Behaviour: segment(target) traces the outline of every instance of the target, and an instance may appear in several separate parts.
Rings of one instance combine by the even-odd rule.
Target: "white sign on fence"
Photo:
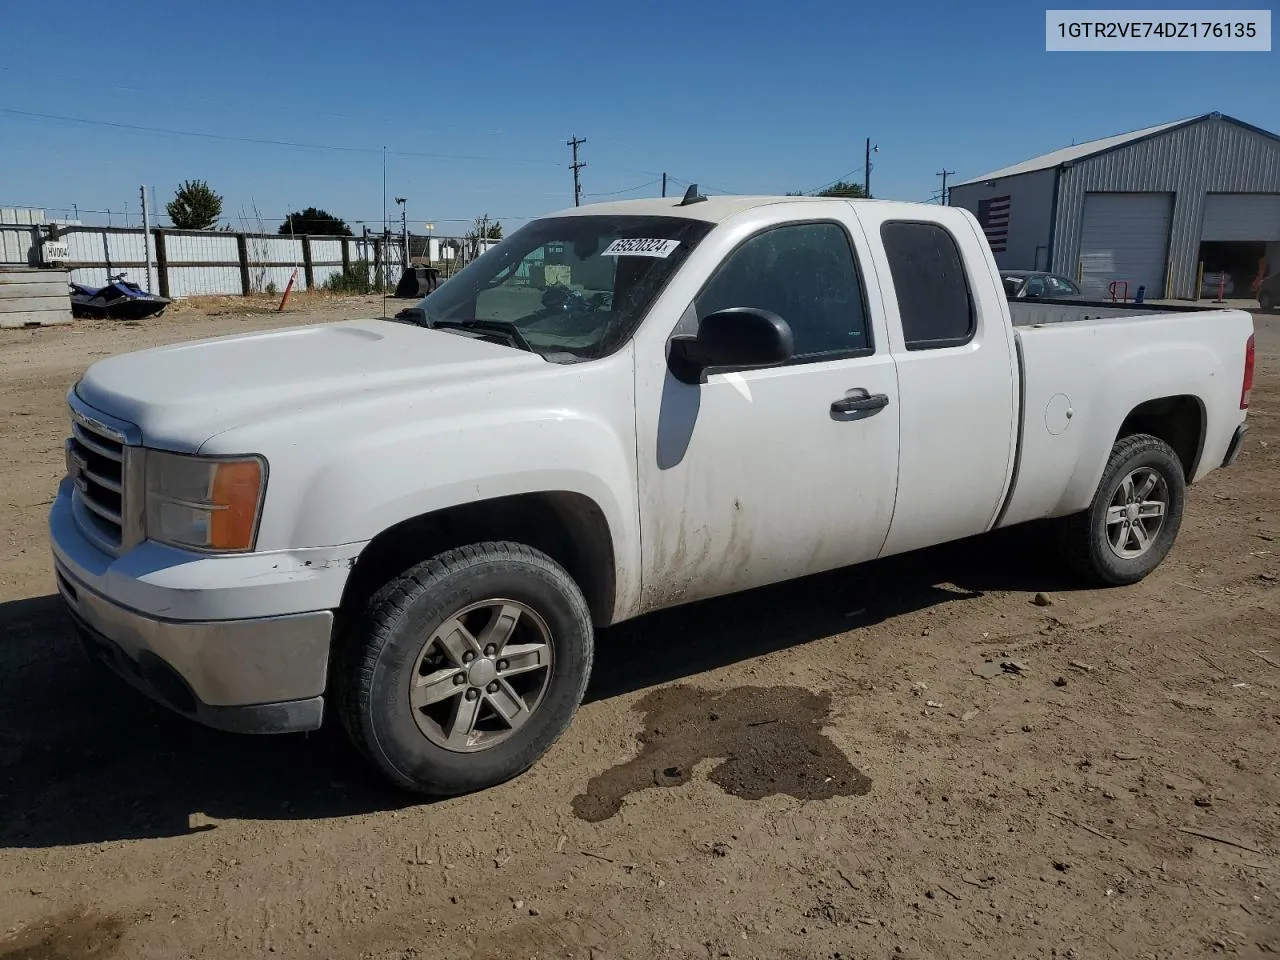
[[[42,244],[41,251],[42,262],[49,263],[64,262],[70,259],[68,243],[64,242],[47,241]]]

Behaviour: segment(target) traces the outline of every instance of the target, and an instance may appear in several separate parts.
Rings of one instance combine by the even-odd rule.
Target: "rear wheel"
[[[1266,291],[1260,291],[1258,296],[1260,308],[1263,312],[1269,312],[1275,308],[1275,302],[1272,294]]]
[[[1061,522],[1065,557],[1078,572],[1089,579],[1109,585],[1132,584],[1146,577],[1169,554],[1180,527],[1185,497],[1185,479],[1181,463],[1167,443],[1151,435],[1138,434],[1122,438],[1115,444],[1090,508]]]
[[[357,748],[390,779],[405,789],[437,796],[465,793],[497,784],[524,771],[546,752],[567,727],[584,694],[592,663],[593,628],[585,597],[567,573],[546,555],[518,543],[482,543],[450,551],[416,566],[383,587],[370,601],[364,618],[348,638],[343,665],[336,679],[342,721]]]

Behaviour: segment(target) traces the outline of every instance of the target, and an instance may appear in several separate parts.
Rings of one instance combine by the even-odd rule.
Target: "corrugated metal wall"
[[[73,282],[95,287],[104,286],[109,275],[125,274],[127,280],[146,285],[146,249],[142,231],[116,231],[74,227],[59,231],[59,240],[67,244],[70,268],[70,277]]]
[[[165,241],[169,295],[176,298],[194,296],[241,293],[238,244],[236,235],[200,232],[173,233],[165,232]]]
[[[311,243],[311,252],[313,267],[313,277],[315,284],[318,288],[323,288],[330,278],[342,272],[343,250],[343,241],[335,239],[312,238]]]
[[[300,238],[268,236],[248,236],[246,250],[249,267],[250,288],[256,292],[284,291],[294,270],[299,272],[295,286],[304,286],[302,265],[303,257],[302,242]]]
[[[82,262],[110,264],[112,273],[127,272],[138,264],[143,264],[143,275],[145,276],[146,249],[141,230],[132,233],[101,231],[90,229],[77,228],[64,230],[59,238],[67,243],[71,262]],[[131,272],[129,279],[137,279]]]
[[[28,226],[0,226],[0,264],[19,265],[28,265],[32,262],[31,251],[33,243],[33,235],[32,228]]]
[[[0,224],[11,225],[36,225],[48,222],[44,208],[0,208]]]
[[[296,271],[295,289],[306,289],[304,240],[299,237],[214,232],[163,230],[163,236],[168,296],[177,298],[210,295],[238,295],[245,292],[240,260],[240,243],[243,236],[249,288],[251,292],[283,291]],[[89,286],[103,286],[108,274],[124,273],[129,280],[146,285],[146,247],[142,229],[89,227],[76,225],[59,227],[57,239],[68,244],[70,279]],[[349,263],[367,259],[371,284],[378,280],[375,262],[381,264],[380,244],[375,238],[310,237],[313,288],[323,288],[328,280],[342,271],[345,244]],[[27,265],[33,237],[32,226],[0,226],[0,263]],[[394,286],[401,278],[403,255],[399,236],[392,236],[386,246],[386,263],[382,265],[388,284]],[[158,246],[153,246],[153,261],[158,269]],[[157,275],[157,293],[166,289]],[[431,238],[436,241],[462,242],[448,238]],[[415,241],[423,244],[427,238],[415,237]]]
[[[991,185],[981,182],[952,187],[949,192],[951,205],[967,209],[977,217],[981,201],[994,197],[1006,196],[1010,197],[1008,237],[1004,251],[993,254],[1000,269],[1045,269],[1050,237],[1055,174],[1053,170],[1042,170],[992,181]]]
[[[1052,269],[1073,277],[1077,272],[1085,194],[1089,192],[1173,192],[1175,196],[1169,255],[1172,290],[1162,292],[1166,297],[1194,297],[1205,197],[1208,192],[1280,192],[1280,142],[1222,119],[1212,118],[1108,153],[1081,161],[1061,172]]]

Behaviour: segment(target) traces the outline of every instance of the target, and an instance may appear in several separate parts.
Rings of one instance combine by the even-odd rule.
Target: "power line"
[[[384,152],[391,156],[439,160],[506,163],[563,167],[563,163],[549,159],[477,154],[453,154],[397,149],[308,142],[215,133],[71,116],[25,110],[9,107],[0,107],[0,114],[39,120],[216,141],[344,153],[381,156]],[[637,168],[609,166],[609,169],[654,177],[655,181],[663,176],[662,172]],[[575,137],[566,143],[574,149],[574,162],[580,170],[587,163],[577,161],[574,140],[579,146],[585,143],[585,139]],[[729,195],[741,192],[704,182],[705,186],[717,193]],[[692,182],[670,175],[669,181],[687,186]],[[575,169],[575,179],[580,193],[580,183]]]
[[[863,166],[850,171],[827,183],[804,192],[805,195],[811,195],[845,181],[845,178],[856,175],[863,172]]]
[[[302,110],[291,103],[289,113],[292,118],[307,117],[323,120],[355,120],[365,122],[373,121],[390,124],[403,124],[403,117],[394,117],[365,112],[357,114],[320,110]],[[77,83],[91,86],[94,91],[112,90],[140,96],[151,96],[150,90],[119,84],[104,85],[101,77],[88,77],[80,75],[69,75],[59,69],[58,78],[60,86],[64,90],[69,83]],[[445,130],[464,130],[489,135],[502,135],[504,131],[489,129],[476,130],[473,124],[443,124],[433,118],[430,128],[420,132],[433,135]],[[235,101],[226,97],[202,96],[184,96],[184,102],[216,104],[224,107],[237,105]],[[0,74],[16,74],[13,67],[0,66]]]
[[[658,179],[654,179],[630,188],[614,191],[590,193],[584,194],[585,197],[592,197],[615,196],[620,194],[629,193],[640,190],[658,183]]]
[[[724,195],[739,195],[741,191],[732,190],[708,183],[704,181],[700,181],[700,186],[706,188],[715,194]],[[668,180],[672,183],[687,186],[693,185],[693,181],[686,180],[673,176],[668,176]]]
[[[121,216],[124,212],[123,208],[96,209],[75,205],[58,205],[43,203],[6,201],[0,201],[0,207],[6,207],[43,210],[47,212],[68,214],[79,220],[84,215]],[[345,223],[356,226],[371,225],[380,225],[384,222],[381,215],[356,218],[342,218]],[[259,211],[253,218],[265,221],[276,221],[287,222],[289,216],[297,214],[296,210],[283,214],[272,214]],[[440,223],[473,223],[474,218],[461,218],[428,217],[423,222]],[[537,218],[538,215],[498,215],[489,217],[494,221],[525,221]],[[234,224],[240,217],[223,217],[218,223]],[[157,210],[153,222],[153,226],[159,226],[159,211],[164,209],[162,205]]]
[[[382,154],[382,148],[323,144],[240,136],[158,127],[114,121],[96,120],[0,107],[0,114],[93,126],[100,126],[135,131],[220,141],[359,154]],[[541,159],[458,154],[448,154],[403,150],[386,150],[387,154],[404,157],[479,162],[503,162],[554,166],[559,167],[564,165],[556,161]]]

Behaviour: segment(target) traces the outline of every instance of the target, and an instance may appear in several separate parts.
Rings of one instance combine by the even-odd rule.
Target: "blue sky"
[[[959,4],[945,0],[875,4],[817,2],[521,2],[498,0],[408,4],[222,0],[209,5],[150,0],[110,4],[64,0],[57,4],[7,4],[5,57],[0,62],[0,109],[254,139],[333,145],[347,150],[317,150],[85,125],[0,112],[0,206],[128,210],[137,222],[137,185],[154,184],[162,205],[183,178],[204,178],[225,197],[224,216],[236,218],[256,204],[272,230],[287,210],[320,205],[352,222],[383,218],[382,147],[387,147],[387,197],[405,196],[416,229],[429,218],[443,235],[482,213],[514,222],[573,203],[566,139],[585,136],[583,182],[588,199],[656,195],[659,172],[713,191],[776,193],[812,189],[847,173],[860,180],[865,136],[879,145],[871,177],[875,196],[929,200],[944,165],[961,179],[1072,143],[1214,110],[1280,132],[1280,54],[1046,54],[1043,6],[1022,3]]]

